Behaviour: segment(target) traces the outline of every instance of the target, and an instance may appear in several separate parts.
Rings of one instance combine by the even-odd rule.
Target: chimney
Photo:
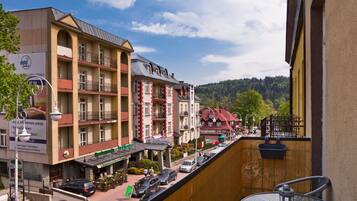
[[[171,77],[174,78],[174,73],[172,73]]]

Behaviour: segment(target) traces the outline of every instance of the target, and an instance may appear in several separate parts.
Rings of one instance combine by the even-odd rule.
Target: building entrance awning
[[[75,160],[77,163],[94,168],[95,167],[100,169],[101,168],[106,167],[121,161],[124,160],[128,159],[131,154],[139,152],[144,150],[143,147],[139,146],[135,143],[134,144],[126,145],[117,147],[110,149],[97,152],[94,155],[82,157]]]

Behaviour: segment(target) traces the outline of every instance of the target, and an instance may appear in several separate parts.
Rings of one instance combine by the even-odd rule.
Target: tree
[[[286,116],[290,115],[290,103],[289,101],[281,100],[280,102],[279,100],[279,105],[277,113],[280,115]]]
[[[258,123],[260,120],[274,112],[271,101],[267,104],[263,99],[262,95],[258,92],[254,90],[249,90],[244,92],[237,94],[237,97],[233,105],[233,111],[237,112],[241,114],[243,119],[243,124],[249,127],[251,126],[253,122],[253,118],[254,118],[254,122]]]
[[[0,111],[5,111],[5,119],[10,120],[16,117],[16,97],[19,92],[19,103],[23,109],[29,107],[28,97],[34,92],[35,88],[27,82],[25,75],[17,74],[15,71],[15,65],[8,63],[6,57],[2,55],[0,58]],[[16,31],[16,27],[19,22],[18,18],[10,13],[3,10],[2,4],[0,4],[0,51],[8,53],[16,53],[19,49],[20,38]]]

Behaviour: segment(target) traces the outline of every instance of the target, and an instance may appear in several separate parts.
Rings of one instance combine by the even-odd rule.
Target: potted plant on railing
[[[287,148],[286,145],[282,144],[281,145],[280,138],[278,138],[276,139],[276,143],[274,144],[270,144],[269,142],[269,138],[267,135],[265,138],[265,143],[259,144],[259,148],[261,156],[264,159],[284,159],[286,152]]]

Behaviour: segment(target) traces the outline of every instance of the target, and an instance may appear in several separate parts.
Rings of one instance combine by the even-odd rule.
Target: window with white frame
[[[172,93],[172,88],[168,87],[167,94],[168,92],[168,97],[171,97]]]
[[[79,89],[82,90],[86,90],[87,88],[87,72],[85,71],[80,71],[79,76]]]
[[[104,87],[105,75],[101,73],[99,79],[99,87],[100,91],[104,91]]]
[[[149,116],[150,114],[150,103],[145,103],[145,105],[144,112],[145,116]]]
[[[146,94],[150,94],[150,84],[148,82],[144,82],[144,93]]]
[[[172,114],[172,104],[170,103],[168,103],[168,107],[167,111],[168,109],[167,114],[170,115]]]
[[[99,139],[100,142],[104,142],[105,140],[105,131],[104,126],[100,126],[99,133],[100,134]]]
[[[5,129],[0,129],[0,147],[6,147],[6,136],[7,134]]]
[[[85,146],[87,143],[87,133],[86,128],[80,128],[80,146]]]
[[[100,65],[104,65],[104,51],[105,50],[101,49],[99,51],[99,63]]]
[[[171,133],[172,131],[171,122],[168,122],[168,133]]]
[[[145,137],[149,137],[150,133],[150,126],[149,125],[145,125]]]
[[[86,44],[84,43],[80,43],[79,46],[79,59],[82,61],[86,61]]]
[[[190,107],[191,113],[192,114],[194,114],[194,106],[195,105],[191,104],[191,109]]]

